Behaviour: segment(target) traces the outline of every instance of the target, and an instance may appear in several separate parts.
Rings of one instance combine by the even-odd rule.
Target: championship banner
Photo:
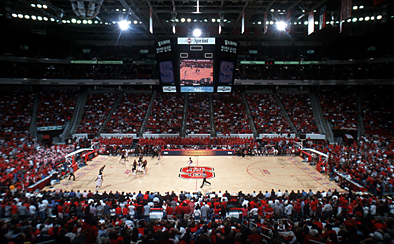
[[[241,30],[241,34],[244,34],[245,28],[245,12],[243,9],[242,14],[242,19]]]
[[[170,150],[162,150],[162,155],[165,156],[233,156],[235,155],[235,151],[233,150],[185,150],[177,149],[174,149]]]
[[[264,28],[264,34],[266,34],[268,30],[268,24],[267,23],[268,19],[268,15],[267,10],[265,10],[264,15],[264,24],[263,22]]]
[[[308,17],[308,35],[312,34],[314,31],[314,14],[313,10],[309,12]]]
[[[149,21],[150,19],[150,24],[149,29],[151,34],[153,34],[153,14],[152,7],[150,7],[150,16]]]
[[[352,0],[342,0],[341,3],[340,21],[340,34],[342,31],[342,23],[351,17],[352,11]]]

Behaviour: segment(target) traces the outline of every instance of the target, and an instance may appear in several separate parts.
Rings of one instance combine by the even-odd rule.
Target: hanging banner
[[[340,31],[338,32],[342,33],[342,26],[343,22],[350,18],[351,18],[352,10],[352,0],[342,0],[341,4],[340,21]]]
[[[313,10],[309,12],[308,17],[308,35],[312,34],[314,31],[314,12]]]
[[[241,30],[241,34],[244,34],[245,28],[245,12],[243,9],[242,14],[242,23]]]
[[[150,25],[149,30],[152,35],[153,33],[153,14],[152,7],[150,7]]]
[[[319,21],[319,30],[323,29],[326,25],[326,7],[328,6],[324,5],[323,5],[320,10]]]
[[[268,30],[268,24],[267,23],[268,19],[267,14],[268,16],[267,9],[264,13],[264,34],[266,34]]]

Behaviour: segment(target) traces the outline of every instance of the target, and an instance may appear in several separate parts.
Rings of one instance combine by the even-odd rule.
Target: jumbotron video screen
[[[180,86],[189,85],[187,86],[213,85],[213,60],[199,60],[188,59],[184,60],[180,60]]]

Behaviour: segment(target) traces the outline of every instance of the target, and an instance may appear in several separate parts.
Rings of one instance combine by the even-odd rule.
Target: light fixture
[[[22,14],[18,14],[18,18],[23,18],[24,16]]]
[[[42,8],[42,5],[41,4],[37,4],[37,8]]]
[[[72,23],[76,23],[76,19],[74,18],[72,19],[71,20]]]
[[[193,31],[193,35],[196,37],[200,37],[201,35],[201,30],[197,28],[198,29],[194,29]]]
[[[48,17],[43,17],[44,22],[45,21],[48,21]],[[69,21],[68,22],[69,24]]]
[[[352,21],[353,22],[357,22],[357,18],[353,18]]]
[[[25,15],[24,18],[26,19],[30,19],[30,16],[29,15]]]
[[[357,10],[358,8],[358,6],[353,6],[353,10]]]
[[[134,24],[138,24],[138,21],[136,20],[133,21]]]
[[[122,30],[127,30],[129,27],[129,23],[125,20],[121,20],[123,21],[118,22],[119,28]]]
[[[378,15],[377,18],[378,20],[382,19],[382,15]]]
[[[185,22],[185,18],[181,18],[181,21],[182,23]]]
[[[32,15],[31,18],[32,20],[36,20],[38,18],[34,15]]]
[[[35,4],[31,4],[31,8],[32,6],[33,8],[37,6]]]
[[[369,15],[368,17],[367,15],[365,18],[365,21],[369,21],[370,19]]]
[[[191,23],[189,22],[191,22],[191,18],[187,18],[187,22]]]
[[[286,28],[286,23],[282,21],[280,21],[276,23],[276,26],[279,31],[284,31]]]
[[[211,22],[212,20],[212,22],[216,22],[216,19],[212,18]]]

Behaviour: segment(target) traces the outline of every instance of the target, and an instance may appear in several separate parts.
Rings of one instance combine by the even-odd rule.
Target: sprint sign
[[[215,177],[214,168],[210,167],[201,166],[199,167],[185,167],[180,169],[180,172],[179,177],[185,179],[203,179],[203,170],[205,170],[206,177],[207,179]]]

